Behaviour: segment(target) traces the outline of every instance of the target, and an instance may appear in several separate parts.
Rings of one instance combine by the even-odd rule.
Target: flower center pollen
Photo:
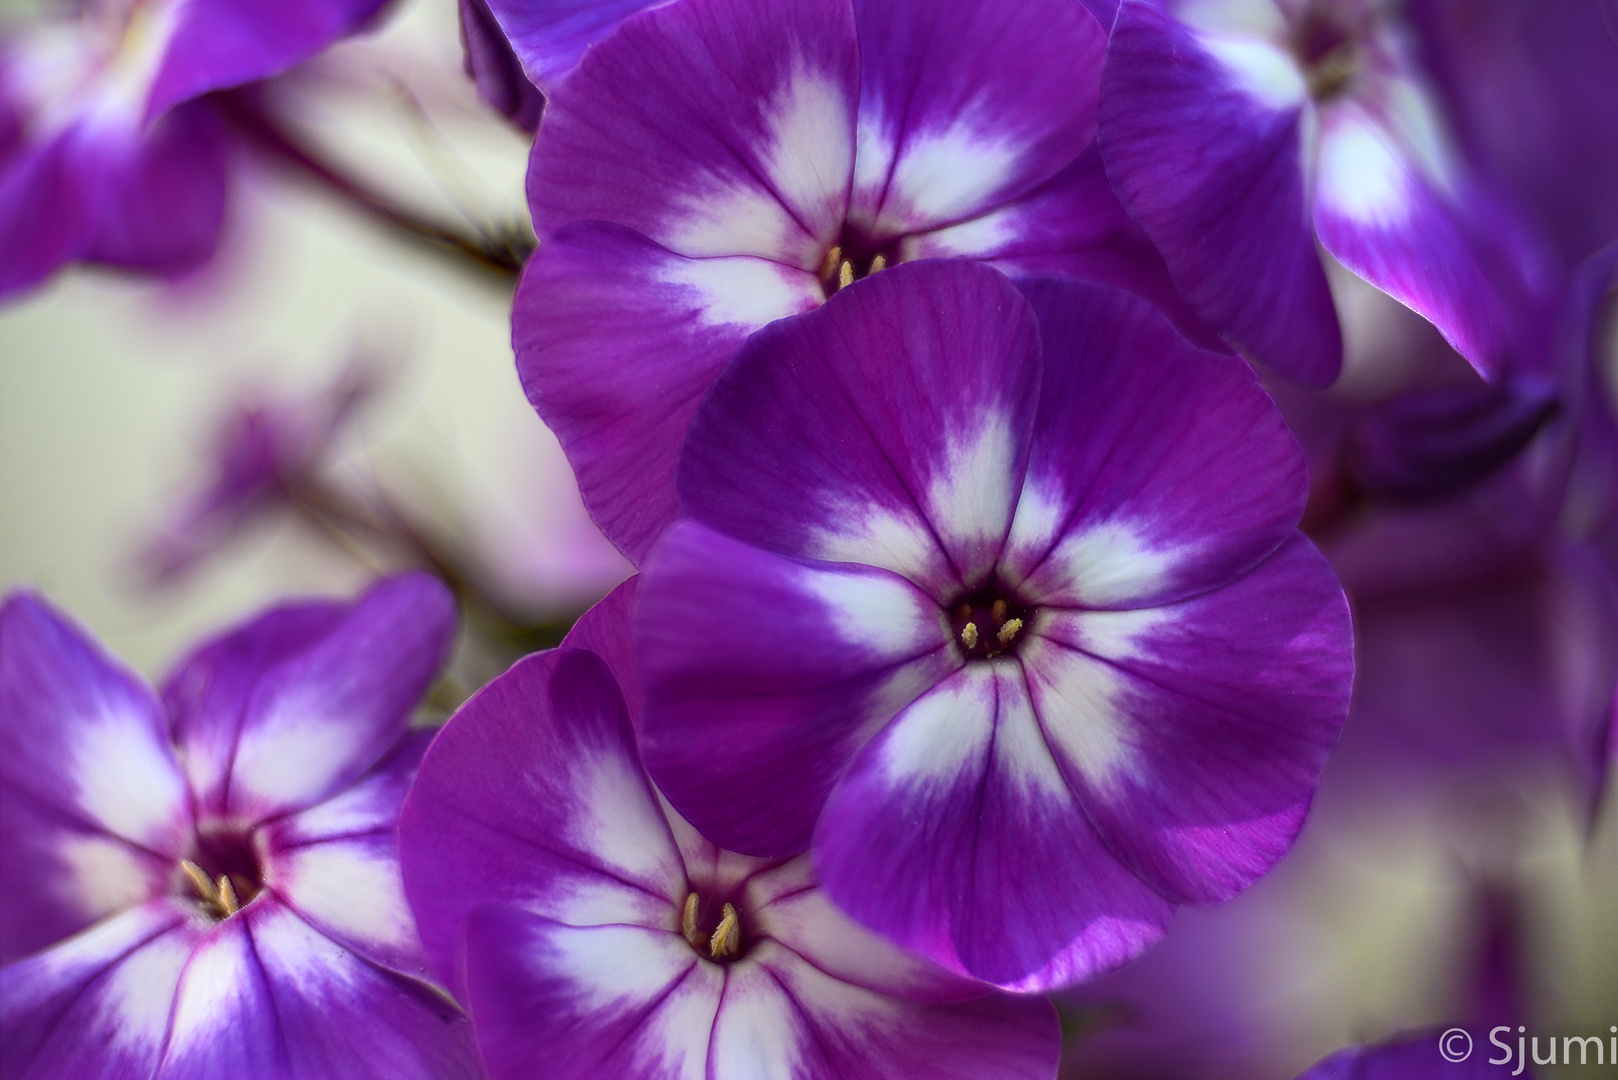
[[[180,861],[181,893],[198,902],[204,913],[216,921],[227,919],[247,905],[263,890],[263,874],[260,856],[250,831],[234,828],[205,828],[198,833],[190,856]]]
[[[859,280],[878,273],[897,260],[893,252],[855,237],[846,235],[841,241],[828,249],[822,263],[819,275],[824,294],[828,297]]]
[[[951,610],[951,622],[955,641],[968,659],[989,659],[1014,650],[1033,612],[996,586],[990,585],[959,600]]]
[[[743,950],[742,927],[737,910],[732,902],[724,902],[715,921],[711,912],[707,911],[698,893],[692,890],[688,895],[683,908],[681,922],[682,934],[695,951],[711,960],[723,963],[739,957]]]

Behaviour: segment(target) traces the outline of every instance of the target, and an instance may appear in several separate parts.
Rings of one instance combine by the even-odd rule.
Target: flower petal
[[[0,849],[6,857],[8,886],[0,903],[0,947],[7,959],[38,949],[145,895],[164,878],[187,839],[191,819],[186,788],[170,746],[161,709],[151,691],[45,601],[21,591],[0,605],[0,810]]]
[[[899,248],[902,260],[964,256],[983,260],[1014,277],[1058,275],[1118,286],[1148,300],[1170,317],[1180,331],[1202,348],[1226,352],[1222,339],[1193,313],[1177,291],[1160,254],[1137,223],[1126,214],[1104,173],[1098,148],[1094,143],[1059,173],[1029,193],[977,217],[946,227],[905,237]]]
[[[101,216],[104,188],[94,170],[85,168],[80,151],[81,134],[75,128],[41,144],[8,151],[0,162],[0,299],[40,283],[66,262],[78,257],[93,235]]]
[[[645,699],[635,658],[633,636],[635,610],[638,604],[641,579],[638,575],[626,580],[582,615],[564,638],[561,647],[590,650],[604,661],[621,690],[632,726],[640,723]]]
[[[1346,598],[1326,562],[1306,539],[1298,535],[1257,568],[1230,586],[1166,607],[1133,611],[1090,611],[1053,614],[1035,623],[1021,654],[1038,716],[1064,774],[1111,850],[1164,895],[1180,903],[1220,903],[1248,886],[1286,852],[1302,823],[1323,766],[1347,715],[1353,668],[1351,627]]]
[[[392,749],[405,730],[409,715],[446,657],[457,619],[452,598],[441,583],[426,574],[412,573],[385,579],[342,610],[338,619],[323,607],[273,610],[205,649],[171,681],[170,699],[188,720],[176,733],[187,751],[194,737],[208,747],[209,762],[194,780],[202,798],[228,816],[254,820],[311,806],[352,784]],[[226,738],[220,728],[234,733],[226,774],[217,776],[218,749]],[[211,688],[215,679],[226,684],[214,701]],[[226,706],[242,700],[239,711]]]
[[[926,1003],[895,998],[840,980],[799,955],[768,942],[757,951],[756,962],[731,965],[714,1027],[709,1069],[715,1080],[750,1080],[807,1076],[832,1080],[861,1080],[866,1077],[950,1080],[1030,1080],[1053,1076],[1060,1053],[1060,1028],[1048,1001],[979,992],[970,1001]]]
[[[1341,334],[1316,248],[1306,203],[1300,139],[1302,80],[1280,57],[1254,52],[1217,58],[1197,37],[1147,0],[1127,0],[1120,5],[1103,72],[1098,139],[1109,176],[1126,210],[1144,228],[1163,255],[1175,284],[1193,309],[1245,355],[1292,379],[1321,386],[1334,381],[1341,367]]]
[[[147,119],[158,117],[176,105],[215,90],[227,89],[274,76],[315,55],[343,36],[358,29],[382,7],[387,0],[190,0],[177,5],[165,52],[154,79],[147,104]]]
[[[5,1076],[10,1080],[56,1080],[63,1077],[121,1080],[145,1080],[153,1075],[163,1050],[176,986],[197,935],[177,906],[170,901],[156,901],[129,909],[44,952],[0,969],[0,1034]]]
[[[647,695],[642,746],[647,768],[678,812],[723,848],[768,857],[793,855],[805,849],[825,795],[870,733],[957,662],[938,608],[902,578],[876,569],[817,567],[756,550],[693,522],[681,522],[669,533],[645,572],[637,621],[637,643]]]
[[[1110,288],[1049,280],[1025,286],[1040,321],[1046,352],[1046,371],[1032,456],[1000,572],[1009,585],[1034,604],[1097,608],[1138,607],[1200,592],[1235,578],[1265,558],[1296,531],[1308,493],[1308,464],[1278,410],[1245,362],[1193,349],[1149,304]]]
[[[1408,154],[1393,134],[1356,106],[1342,105],[1322,113],[1319,169],[1315,189],[1314,225],[1321,244],[1344,266],[1432,321],[1448,341],[1486,377],[1497,376],[1524,328],[1519,324],[1531,315],[1528,283],[1512,264],[1532,261],[1493,249],[1514,231],[1477,197],[1462,207],[1464,178],[1453,168],[1430,173]]]
[[[178,274],[211,258],[219,242],[226,207],[228,182],[226,133],[215,111],[205,103],[180,108],[162,117],[144,133],[120,173],[110,182],[97,226],[85,249],[85,258],[112,265]]]
[[[1052,0],[999,4],[970,0],[855,0],[861,62],[858,157],[849,219],[878,240],[970,218],[1045,181],[1079,154],[1093,139],[1105,32],[1083,6]]]
[[[754,255],[817,272],[842,223],[854,153],[854,123],[859,81],[852,12],[846,0],[686,0],[633,17],[586,56],[572,75],[555,87],[531,158],[527,195],[542,240],[570,221],[600,220],[625,225],[673,251],[692,257]]]
[[[643,559],[655,539],[677,514],[674,479],[678,450],[704,393],[747,335],[768,322],[817,307],[823,297],[818,280],[811,274],[754,257],[690,259],[672,253],[627,229],[595,223],[567,227],[546,242],[526,267],[514,306],[513,335],[519,375],[531,403],[558,437],[578,476],[584,501],[603,532],[636,563]]]
[[[494,0],[490,0],[489,7],[505,36],[531,78],[539,86],[547,87],[571,70],[591,45],[612,33],[623,20],[645,9],[660,6],[670,0]]]
[[[463,989],[459,945],[469,915],[482,903],[508,903],[577,924],[614,923],[672,927],[686,891],[685,869],[658,801],[640,766],[623,701],[605,665],[590,652],[568,648],[523,659],[473,697],[447,725],[429,751],[401,818],[400,839],[405,884],[434,971],[458,992]]]
[[[320,932],[373,963],[415,977],[427,977],[427,965],[413,916],[406,901],[399,864],[397,826],[401,805],[434,732],[413,732],[368,775],[345,791],[305,811],[274,822],[269,826],[266,886]]]
[[[1031,311],[1006,278],[991,269],[963,261],[930,261],[893,267],[838,293],[821,309],[755,333],[711,392],[691,429],[680,463],[679,493],[689,515],[738,539],[779,553],[882,567],[903,574],[944,604],[978,583],[999,556],[1021,482],[1041,380],[1039,340]]]
[[[964,974],[1016,989],[1038,991],[1086,978],[1130,959],[1161,935],[1172,908],[1106,850],[1059,771],[1016,662],[973,663],[904,710],[865,751],[832,793],[815,838],[815,858],[829,896],[852,917],[891,940]]]
[[[628,1080],[700,1080],[713,1074],[705,1070],[714,1020],[725,981],[722,966],[700,960],[672,923],[666,930],[624,925],[573,927],[512,907],[490,904],[473,913],[467,929],[467,963],[470,1005],[483,1055],[493,1080],[522,1080],[539,1075],[555,1080],[593,1080],[608,1076]]]
[[[317,931],[281,905],[258,903],[220,925],[199,948],[185,970],[175,1002],[172,1032],[158,1080],[211,1079],[233,1075],[281,1075],[307,1080],[476,1080],[480,1073],[469,1025],[452,1003],[430,987],[375,968]]]

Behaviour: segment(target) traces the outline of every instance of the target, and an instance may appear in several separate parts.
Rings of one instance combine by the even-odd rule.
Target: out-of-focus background
[[[194,278],[167,286],[79,268],[0,312],[0,584],[38,589],[87,625],[113,651],[154,680],[187,644],[281,596],[353,591],[376,570],[314,527],[278,518],[247,532],[172,588],[141,585],[135,554],[216,471],[209,440],[232,402],[317,396],[356,353],[375,359],[391,376],[336,446],[339,474],[366,490],[382,490],[453,532],[452,540],[491,575],[490,585],[537,617],[575,613],[630,572],[588,523],[562,453],[522,397],[509,348],[510,279],[400,237],[321,190],[256,167],[241,172],[222,256]],[[1314,816],[1293,856],[1247,894],[1217,911],[1185,911],[1165,942],[1145,959],[1077,996],[1070,1076],[1290,1078],[1335,1048],[1450,1019],[1480,983],[1479,959],[1507,926],[1524,1023],[1543,1034],[1605,1035],[1618,1021],[1618,807],[1609,791],[1593,833],[1563,774],[1534,763],[1508,777],[1436,774],[1430,784],[1367,796],[1364,762],[1329,769]],[[286,91],[309,93],[304,130],[317,146],[393,199],[439,217],[492,228],[521,220],[526,138],[481,106],[463,74],[453,3],[412,0],[375,33],[338,47]],[[1146,995],[1156,1013],[1105,1003]],[[20,0],[4,0],[0,18],[26,15]]]

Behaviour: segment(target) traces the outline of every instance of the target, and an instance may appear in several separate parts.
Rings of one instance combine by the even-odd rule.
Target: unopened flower
[[[526,658],[486,687],[455,715],[428,754],[400,825],[406,885],[436,969],[464,993],[493,1080],[708,1077],[712,1080],[853,1080],[874,1076],[939,1080],[1048,1080],[1055,1075],[1060,1042],[1054,1013],[1045,1001],[1009,997],[900,952],[838,914],[816,884],[807,859],[755,860],[716,848],[666,807],[642,770],[627,702],[613,670],[627,675],[632,581],[601,603],[559,650]],[[607,659],[577,644],[603,645]]]
[[[0,609],[0,840],[8,880],[0,911],[0,1032],[7,1077],[30,1080],[111,1080],[128,1076],[449,1080],[479,1075],[468,1024],[426,977],[421,945],[399,881],[395,829],[398,810],[426,742],[406,729],[409,713],[444,659],[455,624],[450,598],[433,579],[413,574],[384,581],[352,604],[309,602],[277,607],[198,650],[179,666],[159,698],[40,599],[16,593]]]
[[[1291,846],[1348,706],[1351,644],[1347,602],[1323,559],[1296,530],[1308,483],[1302,454],[1249,368],[1236,357],[1199,353],[1147,304],[1110,288],[1053,280],[1027,285],[1028,301],[1003,276],[967,261],[931,261],[895,268],[810,314],[757,333],[704,403],[680,460],[680,496],[686,512],[648,563],[637,625],[647,698],[643,746],[649,769],[675,807],[716,843],[755,855],[786,856],[811,845],[828,894],[860,922],[957,970],[1026,990],[1074,981],[1129,959],[1160,935],[1175,903],[1217,903],[1249,885]]]

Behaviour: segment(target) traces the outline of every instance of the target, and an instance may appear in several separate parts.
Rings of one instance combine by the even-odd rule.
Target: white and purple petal
[[[995,270],[965,261],[931,260],[887,269],[836,294],[823,308],[757,332],[715,386],[692,427],[680,460],[679,494],[687,514],[738,539],[783,554],[881,567],[906,576],[942,604],[978,582],[1000,555],[1024,474],[1041,380],[1040,346],[1033,314],[1009,281]]]
[[[1137,608],[1217,587],[1250,569],[1294,533],[1308,495],[1308,464],[1278,410],[1247,365],[1233,356],[1211,354],[1192,347],[1148,304],[1110,288],[1045,279],[1023,287],[1039,318],[1045,349],[1045,374],[1032,455],[1000,571],[1003,581],[1033,604],[1095,608]]]
[[[1107,172],[1123,204],[1161,251],[1176,286],[1194,311],[1245,355],[1292,379],[1320,386],[1334,381],[1341,366],[1341,333],[1317,251],[1305,193],[1302,121],[1307,104],[1302,78],[1281,54],[1239,38],[1209,44],[1147,0],[1123,0],[1114,25],[1103,73],[1098,140]]]
[[[475,1080],[481,1074],[469,1024],[452,1003],[432,987],[377,968],[320,933],[281,904],[254,904],[206,934],[187,963],[174,996],[171,1027],[158,1080],[215,1080],[219,1076],[270,1074],[308,1080]]]
[[[965,0],[855,0],[861,68],[857,165],[848,219],[874,241],[962,221],[1024,193],[1054,175],[1093,141],[1105,32],[1083,6],[1052,0],[999,4]]]
[[[1038,991],[1088,978],[1132,958],[1162,935],[1173,908],[1108,851],[1065,781],[1018,665],[1012,660],[970,665],[913,703],[871,742],[831,795],[815,838],[815,859],[828,894],[858,922],[952,970],[1013,989]]]
[[[1433,322],[1449,343],[1488,379],[1498,375],[1521,338],[1523,321],[1534,316],[1526,268],[1535,262],[1533,249],[1517,252],[1504,250],[1521,231],[1471,188],[1471,181],[1448,161],[1423,162],[1389,126],[1350,103],[1322,111],[1313,214],[1315,230],[1322,246],[1345,267]]]
[[[982,260],[1014,277],[1058,275],[1116,285],[1148,300],[1165,313],[1186,336],[1202,348],[1225,352],[1224,341],[1192,312],[1174,286],[1162,258],[1139,225],[1127,215],[1107,180],[1097,145],[1093,144],[1056,175],[1026,194],[960,223],[904,237],[897,249],[903,262],[927,258],[968,257]]]
[[[822,801],[860,747],[887,718],[958,663],[938,607],[905,579],[880,569],[815,565],[761,551],[690,521],[673,528],[644,573],[637,619],[637,645],[648,702],[642,725],[642,754],[659,787],[684,817],[722,847],[767,858],[794,855],[807,848]]]
[[[528,399],[558,437],[577,474],[585,504],[607,537],[638,563],[678,512],[673,481],[679,448],[703,395],[747,335],[769,322],[814,308],[823,297],[815,275],[757,257],[691,259],[677,255],[626,229],[597,223],[568,226],[546,242],[526,266],[513,309],[513,339],[519,374]]]
[[[1345,596],[1323,557],[1297,534],[1270,558],[1233,584],[1172,605],[1129,611],[1042,612],[1021,655],[1042,729],[1079,804],[1113,851],[1154,888],[1177,903],[1216,904],[1248,886],[1288,850],[1305,817],[1322,769],[1347,714],[1353,672],[1350,617]]]
[[[270,611],[263,626],[251,623],[238,632],[237,641],[207,656],[202,694],[206,696],[206,678],[217,676],[241,687],[228,693],[246,696],[238,711],[199,704],[191,721],[175,732],[186,752],[193,736],[209,747],[213,760],[226,737],[233,747],[223,776],[212,769],[193,778],[199,802],[229,817],[252,820],[309,807],[346,788],[391,751],[405,731],[410,714],[447,656],[456,621],[453,599],[441,583],[426,574],[411,573],[383,580],[341,611],[322,635],[294,642],[290,628],[327,619],[313,610],[305,617]]]
[[[154,1076],[164,1051],[176,987],[199,934],[177,903],[156,901],[131,908],[41,953],[0,968],[0,1062],[7,1080],[146,1080]]]
[[[574,924],[619,923],[677,929],[674,919],[687,891],[683,862],[656,796],[641,769],[623,699],[603,661],[585,650],[565,649],[523,659],[464,705],[429,750],[401,818],[400,839],[405,885],[435,974],[458,992],[465,987],[460,945],[470,915],[484,903],[504,903]]]
[[[414,918],[405,897],[398,855],[397,823],[404,798],[434,732],[420,731],[409,734],[391,754],[351,787],[315,806],[271,823],[267,828],[265,886],[325,936],[341,944],[372,963],[418,978],[427,977],[427,965]]]
[[[78,628],[36,596],[16,592],[0,608],[0,851],[6,856],[8,884],[0,910],[0,944],[7,959],[38,949],[148,894],[183,848],[192,821],[187,790],[169,743],[166,720],[154,695],[136,676],[110,658]]]
[[[817,273],[842,224],[853,163],[859,77],[852,11],[846,0],[684,0],[634,16],[589,53],[569,77],[554,88],[527,175],[529,202],[542,240],[572,221],[599,220],[625,225],[674,252],[694,257],[755,255]]]

